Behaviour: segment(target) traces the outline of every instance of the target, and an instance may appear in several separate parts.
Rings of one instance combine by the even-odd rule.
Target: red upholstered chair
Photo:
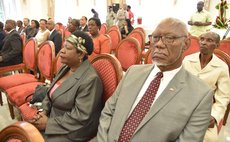
[[[93,66],[97,71],[102,81],[103,85],[103,101],[105,102],[114,92],[118,84],[121,79],[123,74],[122,72],[122,68],[120,63],[116,57],[112,55],[108,54],[101,54],[94,57],[91,62]]]
[[[230,56],[230,38],[229,40],[225,39],[227,40],[222,40],[220,41],[220,45],[218,49],[220,49],[220,50],[225,52],[226,53]]]
[[[116,51],[115,55],[120,62],[123,69],[123,71],[125,71],[132,65],[136,64],[140,64],[141,58],[141,48],[139,43],[136,39],[131,37],[127,37],[127,38],[122,40],[119,44],[116,50]]]
[[[230,56],[226,53],[223,51],[219,49],[215,49],[214,52],[214,54],[224,61],[228,66],[230,72]],[[226,124],[230,109],[230,103],[229,103],[225,112],[225,113],[224,117],[220,123],[217,128],[218,128],[218,132],[220,132],[221,126]]]
[[[107,28],[107,24],[105,23],[104,22],[101,26],[99,33],[102,34],[106,34]]]
[[[137,31],[132,31],[128,36],[128,37],[132,37],[138,40],[139,44],[140,44],[141,50],[142,52],[145,48],[145,37],[143,33],[144,32],[139,31],[135,30]]]
[[[119,32],[119,27],[116,25],[112,25],[107,31],[107,33],[111,31],[112,30],[118,30]]]
[[[143,33],[145,38],[145,35],[146,37],[145,30],[141,27],[137,27],[132,30],[134,31],[139,31]]]
[[[194,36],[190,36],[191,42],[191,44],[189,48],[185,51],[183,55],[184,55],[184,58],[186,56],[200,51],[199,48],[199,38]]]
[[[14,118],[13,109],[12,105],[16,107],[18,107],[25,103],[27,101],[26,98],[30,95],[34,93],[36,86],[44,83],[45,79],[52,81],[53,77],[53,66],[55,55],[55,49],[54,45],[52,41],[45,41],[40,47],[38,51],[37,58],[37,66],[40,72],[40,82],[31,82],[20,85],[10,88],[5,91],[6,92],[9,103],[11,117]]]
[[[29,39],[29,40],[24,48],[23,59],[23,64],[20,66],[21,68],[16,67],[16,68],[11,67],[12,71],[13,70],[17,69],[15,70],[21,69],[25,71],[25,73],[22,73],[8,76],[2,77],[0,79],[0,89],[5,90],[9,88],[13,87],[17,85],[29,82],[37,81],[36,77],[28,72],[28,70],[30,70],[36,73],[36,56],[37,44],[35,38],[33,38]],[[17,66],[16,64],[15,66]]]
[[[62,65],[60,58],[60,51],[55,58],[54,63],[53,71],[54,73],[52,74],[57,75],[58,72]]]
[[[27,122],[24,122],[20,121],[6,127],[2,130],[1,130],[0,134],[0,138],[1,142],[45,142],[41,134],[37,128],[31,124]]]
[[[24,71],[24,73],[16,74],[8,76],[2,77],[0,77],[0,93],[5,91],[7,89],[23,83],[32,82],[37,81],[36,77],[33,75],[29,73],[29,70],[33,71],[36,75],[36,56],[37,44],[35,38],[31,38],[26,44],[23,49],[23,63],[19,64],[0,68],[0,75],[5,73],[8,72],[13,71],[20,70]],[[1,93],[0,95],[0,102],[2,106],[2,104]]]
[[[111,49],[111,50],[115,52],[118,45],[122,38],[121,37],[120,31],[118,29],[114,30],[116,29],[112,30],[109,30],[107,33],[107,35],[109,35],[111,39],[112,44]]]

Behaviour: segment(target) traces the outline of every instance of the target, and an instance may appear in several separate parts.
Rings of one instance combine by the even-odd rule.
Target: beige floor
[[[0,130],[1,130],[8,125],[9,125],[17,121],[16,119],[14,120],[11,119],[8,108],[5,96],[3,96],[4,105],[2,106],[0,106]],[[228,124],[227,122],[226,126],[222,127],[221,132],[220,131],[218,142],[230,142],[230,115],[228,118]]]

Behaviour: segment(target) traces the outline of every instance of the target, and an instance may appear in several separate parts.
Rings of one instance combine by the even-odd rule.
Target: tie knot
[[[163,73],[162,72],[158,72],[156,75],[156,78],[162,78],[163,77]]]

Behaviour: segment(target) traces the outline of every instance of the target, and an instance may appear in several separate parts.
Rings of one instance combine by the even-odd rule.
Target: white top
[[[44,42],[47,41],[50,33],[51,32],[47,29],[44,31],[39,30],[35,37],[35,38],[37,41],[38,45],[39,45]]]

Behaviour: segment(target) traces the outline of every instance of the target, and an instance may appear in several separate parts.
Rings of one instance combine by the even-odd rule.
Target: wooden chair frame
[[[41,134],[38,129],[31,124],[27,122],[20,121],[18,122],[17,122],[8,126],[2,130],[1,130],[0,134],[0,138],[1,142],[6,142],[10,139],[15,139],[19,138],[23,140],[23,142],[45,142]]]

